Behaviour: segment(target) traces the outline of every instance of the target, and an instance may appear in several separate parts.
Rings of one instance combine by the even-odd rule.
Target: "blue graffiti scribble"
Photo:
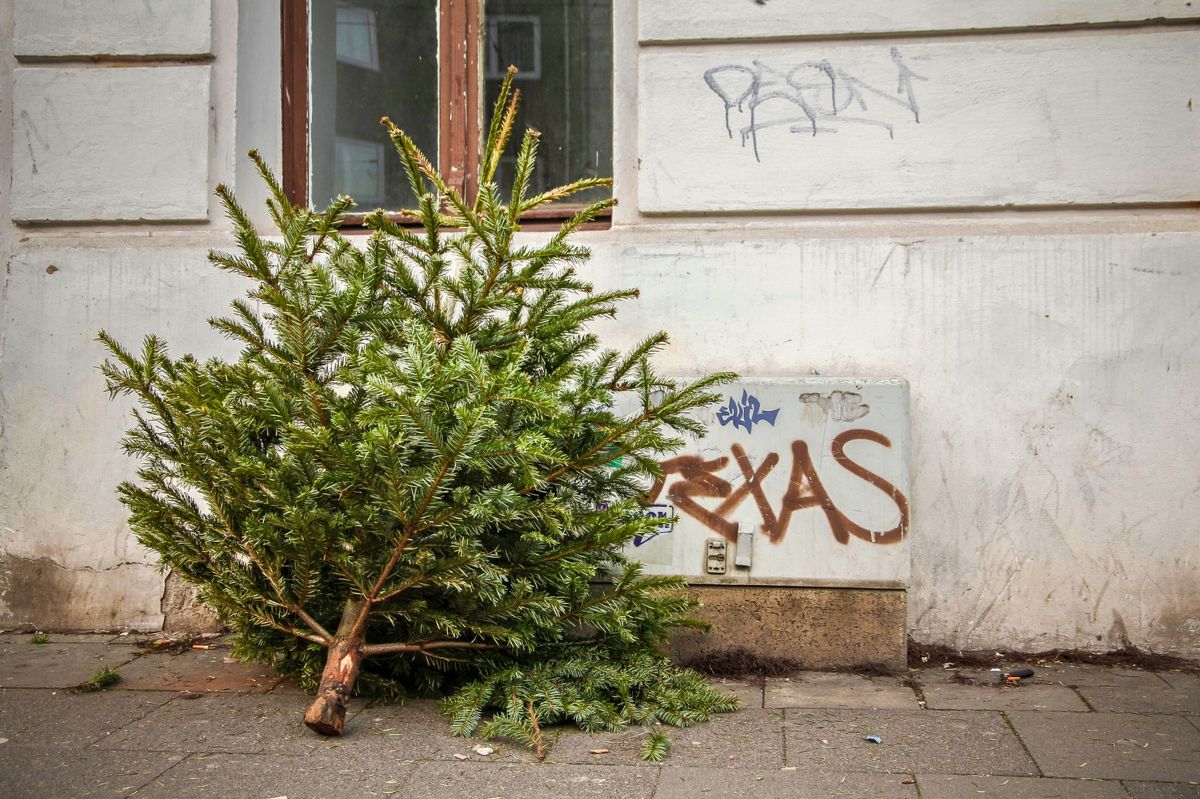
[[[716,416],[721,425],[725,426],[731,423],[736,427],[743,427],[748,433],[752,432],[753,425],[760,422],[766,422],[774,427],[779,409],[767,411],[761,410],[761,405],[759,400],[744,389],[740,405],[730,396],[727,405],[718,410]]]
[[[645,507],[642,514],[647,518],[658,519],[658,524],[652,533],[636,535],[633,540],[634,546],[639,547],[660,535],[671,533],[674,528],[676,514],[673,506],[666,504],[653,504]]]

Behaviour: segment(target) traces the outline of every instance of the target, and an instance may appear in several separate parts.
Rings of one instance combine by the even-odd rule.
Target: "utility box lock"
[[[705,543],[706,545],[706,570],[708,574],[725,574],[727,561],[727,542],[722,539],[707,539]]]

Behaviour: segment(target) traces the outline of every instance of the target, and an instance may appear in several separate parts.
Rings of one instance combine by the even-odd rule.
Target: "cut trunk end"
[[[331,645],[316,698],[305,713],[304,722],[311,729],[320,734],[330,736],[340,736],[343,731],[346,711],[363,656],[360,641],[337,640]]]

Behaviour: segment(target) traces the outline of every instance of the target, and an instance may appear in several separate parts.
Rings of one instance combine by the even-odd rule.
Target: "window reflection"
[[[311,88],[310,131],[311,199],[318,209],[340,194],[350,194],[358,204],[358,211],[412,207],[415,203],[394,148],[378,119],[386,114],[434,159],[437,152],[437,0],[354,0],[353,4],[328,0],[310,0],[310,82]]]
[[[527,126],[542,132],[537,169],[532,181],[531,193],[585,177],[609,177],[612,169],[612,0],[491,0],[485,4],[484,46],[485,76],[485,109],[489,115],[506,69],[511,64],[519,69],[515,84],[522,94],[521,108],[514,137],[519,137]],[[503,190],[509,192],[516,160],[511,154],[501,162],[498,178]],[[608,189],[599,189],[574,197],[573,201],[591,201],[609,195]]]

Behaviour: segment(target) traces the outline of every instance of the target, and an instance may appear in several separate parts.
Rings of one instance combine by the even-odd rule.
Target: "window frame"
[[[470,199],[478,180],[483,140],[483,92],[485,64],[483,49],[483,0],[438,0],[438,162],[443,180]],[[289,200],[296,205],[309,207],[309,133],[310,99],[309,62],[310,33],[307,0],[281,0],[282,111],[282,185]],[[584,206],[577,204],[563,203],[535,209],[522,217],[523,229],[553,229]],[[611,208],[581,229],[608,229],[611,225]],[[366,213],[346,214],[345,226],[362,226]],[[397,223],[417,223],[413,216],[397,212],[388,215]]]

